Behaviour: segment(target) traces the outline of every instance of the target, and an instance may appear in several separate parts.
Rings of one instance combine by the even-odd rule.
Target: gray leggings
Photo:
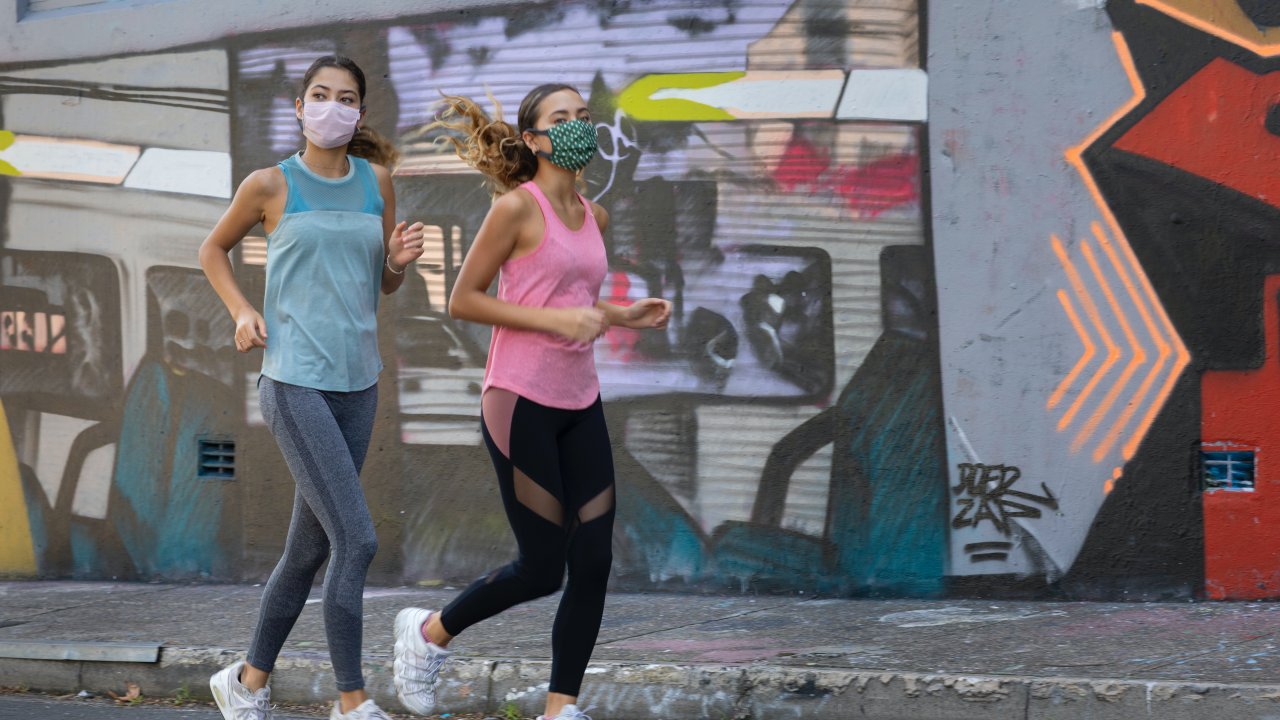
[[[303,608],[316,574],[326,558],[330,559],[323,590],[323,612],[329,650],[339,691],[354,691],[364,687],[361,664],[363,591],[367,570],[377,549],[377,539],[358,476],[369,445],[377,402],[377,385],[355,393],[322,391],[278,382],[264,376],[259,380],[262,415],[276,439],[296,484],[292,518],[283,555],[265,587],[258,622],[246,660],[257,669],[271,671],[282,646]]]

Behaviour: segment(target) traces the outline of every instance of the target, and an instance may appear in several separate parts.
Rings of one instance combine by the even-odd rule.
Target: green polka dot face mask
[[[582,170],[596,154],[598,147],[597,131],[593,124],[585,120],[573,120],[568,122],[558,123],[545,130],[531,129],[531,133],[548,136],[552,144],[552,153],[537,151],[538,155],[546,158],[553,164],[574,172]]]

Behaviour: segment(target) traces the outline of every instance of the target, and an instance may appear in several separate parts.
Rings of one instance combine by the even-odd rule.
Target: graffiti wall
[[[243,176],[295,152],[302,140],[292,110],[302,72],[317,55],[337,51],[358,59],[371,79],[369,120],[399,144],[405,158],[394,174],[400,213],[429,225],[429,247],[409,281],[382,308],[383,402],[364,481],[382,543],[374,580],[410,583],[461,582],[510,557],[513,549],[479,433],[479,394],[489,330],[449,319],[444,302],[490,201],[478,178],[442,149],[430,129],[441,92],[494,97],[509,119],[524,92],[543,81],[572,82],[589,98],[603,151],[584,176],[588,195],[610,209],[608,299],[622,303],[653,294],[673,301],[675,314],[666,334],[612,330],[596,347],[620,479],[616,580],[620,586],[857,593],[939,594],[947,578],[947,504],[933,271],[921,208],[927,102],[915,0],[814,0],[604,3],[572,0],[432,11],[419,3],[373,2],[366,18],[297,20],[248,28],[214,10],[206,33],[183,27],[179,46],[161,47],[137,28],[156,21],[141,10],[91,2],[47,17],[35,4],[12,30],[14,59],[0,58],[0,195],[4,237],[0,257],[0,499],[0,571],[18,576],[257,580],[267,575],[281,548],[294,489],[256,404],[257,359],[233,353],[230,321],[198,270],[195,252]],[[77,20],[120,27],[120,46],[86,55],[28,38]],[[266,242],[257,231],[236,254],[237,273],[252,299],[262,296]],[[157,5],[161,17],[183,0]]]
[[[615,579],[617,587],[871,595],[1023,595],[1086,598],[1259,598],[1280,596],[1280,472],[1270,462],[1280,411],[1280,254],[1273,248],[1280,196],[1270,168],[1280,155],[1280,14],[1249,0],[1076,0],[1042,3],[817,0],[476,3],[464,8],[375,0],[363,16],[332,17],[321,8],[252,24],[229,3],[165,39],[151,28],[190,1],[168,0],[141,9],[96,2],[52,12],[31,3],[0,60],[0,572],[14,576],[259,581],[280,553],[294,488],[256,405],[257,358],[233,352],[230,321],[199,271],[194,254],[240,180],[301,146],[292,106],[301,74],[316,55],[338,51],[358,59],[371,79],[368,119],[403,151],[394,175],[401,215],[428,224],[428,248],[407,283],[381,307],[382,401],[364,481],[381,540],[375,582],[462,583],[514,552],[479,431],[479,392],[490,331],[448,318],[444,303],[491,200],[478,177],[442,148],[433,121],[441,92],[493,98],[509,120],[525,91],[542,82],[572,82],[587,96],[603,151],[583,175],[587,195],[611,210],[605,297],[619,303],[654,294],[672,300],[675,315],[665,334],[612,330],[595,346],[620,480]],[[237,274],[252,299],[262,297],[267,244],[258,228],[236,253]],[[117,28],[115,44],[67,40],[97,25]]]
[[[1279,260],[1273,239],[1280,203],[1270,167],[1280,155],[1277,119],[1280,19],[1271,3],[1230,0],[1112,0],[1034,6],[1004,3],[939,3],[931,6],[931,36],[930,167],[951,514],[948,562],[956,587],[982,587],[1003,576],[1024,590],[1082,597],[1251,599],[1280,596],[1280,552],[1276,548],[1276,469],[1268,449],[1276,438]]]

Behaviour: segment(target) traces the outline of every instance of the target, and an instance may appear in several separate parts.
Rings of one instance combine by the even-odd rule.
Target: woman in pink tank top
[[[438,672],[452,654],[446,647],[463,630],[508,608],[559,590],[568,567],[568,579],[552,629],[553,659],[544,719],[589,720],[578,707],[579,690],[599,631],[610,569],[614,502],[614,471],[592,345],[612,325],[635,329],[664,329],[672,308],[666,299],[649,298],[625,307],[598,300],[607,265],[602,235],[608,224],[608,212],[575,191],[578,174],[596,153],[596,131],[583,97],[569,85],[541,85],[522,101],[515,127],[490,117],[468,98],[447,97],[444,127],[463,135],[452,139],[459,156],[490,179],[496,198],[461,268],[448,306],[451,317],[494,326],[482,398],[482,432],[497,472],[503,503],[518,545],[518,559],[473,583],[440,612],[407,607],[396,617],[395,685],[404,706],[423,715],[434,711]],[[496,275],[499,279],[497,298],[485,293]]]

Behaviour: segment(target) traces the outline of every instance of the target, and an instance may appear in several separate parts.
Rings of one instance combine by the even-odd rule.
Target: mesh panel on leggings
[[[523,505],[550,522],[559,526],[563,526],[563,507],[557,498],[522,471],[515,467],[514,472],[514,489],[517,500]]]
[[[614,509],[614,485],[610,486],[600,493],[594,498],[583,505],[579,512],[579,523],[584,524],[599,518]]]

